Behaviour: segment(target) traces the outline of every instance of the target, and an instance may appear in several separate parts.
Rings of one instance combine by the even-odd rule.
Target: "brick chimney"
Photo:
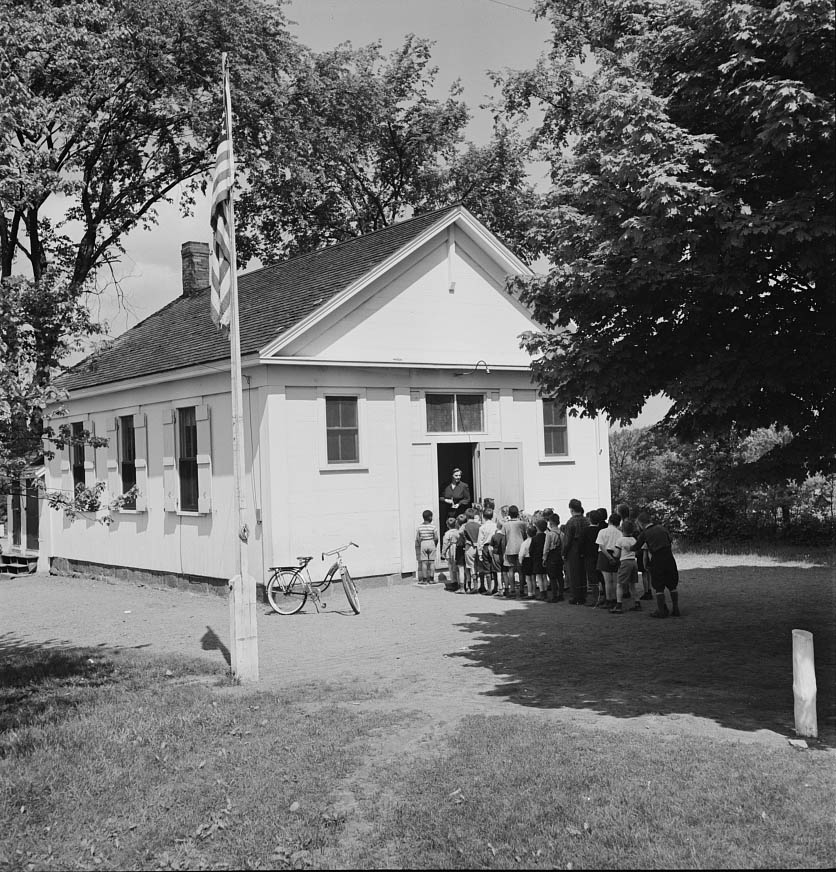
[[[187,297],[195,295],[209,286],[209,257],[210,251],[208,243],[195,241],[182,243],[181,249],[182,271],[182,296]]]

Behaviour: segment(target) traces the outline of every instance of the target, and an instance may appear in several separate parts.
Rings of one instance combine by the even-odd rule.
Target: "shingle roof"
[[[458,206],[452,205],[350,240],[240,276],[238,281],[241,347],[242,356],[254,353],[304,318],[399,250]],[[117,338],[105,349],[86,358],[58,378],[57,386],[69,391],[226,359],[229,355],[229,342],[225,334],[215,328],[210,317],[209,287],[188,297],[179,297]]]

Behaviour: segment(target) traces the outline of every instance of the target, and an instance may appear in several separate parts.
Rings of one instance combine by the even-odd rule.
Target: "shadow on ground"
[[[458,625],[475,636],[469,650],[450,654],[494,671],[500,682],[490,694],[523,706],[586,709],[626,719],[648,714],[691,714],[733,729],[750,731],[768,729],[794,736],[792,678],[792,628],[806,629],[814,633],[820,740],[829,745],[836,745],[836,649],[833,569],[736,568],[681,572],[682,618],[650,619],[652,603],[642,602],[643,611],[616,616],[589,607],[531,602],[525,608],[471,614],[472,621]]]
[[[0,638],[0,734],[10,730],[23,728],[41,719],[47,711],[53,717],[59,717],[63,709],[68,713],[77,706],[79,698],[72,690],[100,686],[113,681],[114,664],[102,648],[82,648],[67,646],[56,640],[34,643],[19,639],[12,634],[2,634]]]

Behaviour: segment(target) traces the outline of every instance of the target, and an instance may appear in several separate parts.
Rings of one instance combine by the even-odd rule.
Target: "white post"
[[[245,486],[243,404],[238,311],[237,276],[233,199],[233,193],[231,188],[228,203],[228,221],[232,261],[230,267],[231,284],[230,303],[231,389],[233,428],[233,475],[238,527],[236,539],[238,574],[230,580],[230,657],[233,676],[241,682],[255,682],[259,680],[257,633],[256,588],[255,580],[248,573],[248,530]],[[232,121],[228,69],[224,52],[223,65],[226,135],[228,140],[233,181],[234,177],[234,158],[232,144]]]
[[[793,651],[793,682],[795,729],[799,736],[816,738],[818,734],[817,725],[816,702],[817,687],[815,674],[813,634],[804,630],[792,629]]]

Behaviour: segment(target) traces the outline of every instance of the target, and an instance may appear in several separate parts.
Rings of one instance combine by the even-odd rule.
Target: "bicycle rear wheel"
[[[359,605],[359,600],[357,588],[350,574],[348,569],[344,567],[342,573],[342,583],[348,602],[355,614],[359,614],[360,610]]]
[[[273,574],[268,583],[266,590],[267,599],[273,610],[282,615],[291,615],[300,611],[306,602],[307,592],[301,573],[290,570],[281,570]]]

